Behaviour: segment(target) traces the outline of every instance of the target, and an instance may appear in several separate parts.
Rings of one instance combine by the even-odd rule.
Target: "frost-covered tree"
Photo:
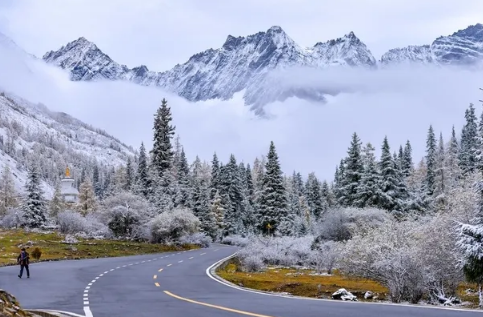
[[[447,175],[447,166],[445,162],[445,151],[443,137],[441,132],[439,139],[438,148],[435,157],[435,172],[434,195],[436,199],[437,204],[441,205],[445,205],[445,195],[447,191],[448,176]]]
[[[241,177],[235,157],[232,153],[229,163],[220,167],[220,194],[222,198],[223,206],[225,207],[224,218],[224,235],[237,234],[241,234],[243,230],[243,225],[244,207],[243,202],[244,198]]]
[[[17,195],[14,182],[11,171],[8,165],[5,165],[2,171],[0,178],[0,215],[5,215],[8,208],[12,208],[18,206]]]
[[[357,194],[353,205],[361,208],[370,206],[373,207],[379,206],[381,203],[381,198],[382,194],[379,185],[380,187],[381,182],[379,172],[377,166],[376,158],[374,153],[375,149],[369,142],[364,149],[364,171],[362,175],[360,187]]]
[[[215,196],[215,195],[220,189],[220,166],[218,158],[216,154],[217,153],[214,153],[212,161],[211,179],[210,186],[210,199],[213,200]]]
[[[408,177],[411,173],[414,168],[412,158],[412,148],[409,140],[407,140],[403,151],[402,170],[404,177]]]
[[[88,176],[81,185],[79,190],[78,201],[76,208],[81,214],[85,216],[90,213],[91,213],[97,209],[97,201],[92,183]]]
[[[381,156],[379,164],[380,175],[380,179],[379,187],[381,191],[380,203],[379,207],[391,211],[402,211],[403,207],[403,200],[406,193],[406,188],[400,177],[399,172],[390,151],[390,149],[387,137],[385,137],[383,143]]]
[[[102,197],[102,185],[99,173],[99,168],[97,164],[95,164],[93,170],[93,180],[92,180],[94,188],[94,191],[97,197],[100,198]]]
[[[452,130],[451,138],[446,148],[445,159],[444,159],[447,172],[448,176],[448,184],[450,188],[455,188],[462,176],[462,173],[459,162],[459,146],[454,127],[453,125]]]
[[[181,148],[180,156],[179,157],[176,168],[177,176],[177,180],[179,188],[179,195],[177,199],[176,205],[191,208],[191,189],[189,177],[189,167],[185,153],[183,148]]]
[[[148,164],[146,152],[145,148],[143,143],[141,143],[139,154],[137,171],[136,173],[136,177],[135,192],[142,195],[147,198],[151,192],[151,186],[149,177],[148,172]]]
[[[125,174],[125,182],[123,190],[130,191],[132,188],[134,180],[134,174],[131,157],[129,156],[127,160]]]
[[[22,208],[23,212],[24,222],[27,227],[33,228],[37,228],[45,224],[46,220],[46,216],[47,208],[45,200],[43,196],[44,194],[41,184],[40,174],[39,173],[37,164],[32,164],[29,168],[28,175],[28,179],[25,186],[26,196],[24,200]]]
[[[328,207],[325,200],[322,196],[322,191],[321,184],[313,172],[309,174],[306,183],[305,189],[307,202],[312,214],[316,220],[319,220],[324,213]],[[299,193],[300,198],[301,193]]]
[[[477,184],[475,189],[478,196],[478,200],[474,216],[470,223],[460,223],[458,229],[459,240],[458,245],[464,256],[461,264],[467,280],[478,285],[479,303],[480,308],[483,308],[483,293],[482,289],[483,279],[483,181],[480,179]]]
[[[428,132],[426,144],[426,165],[427,169],[426,180],[425,178],[427,192],[428,196],[432,196],[435,190],[435,185],[436,163],[436,159],[437,147],[435,134],[432,126],[430,126]]]
[[[459,159],[460,166],[464,174],[467,174],[473,172],[476,166],[476,150],[478,133],[477,118],[476,118],[474,105],[471,103],[469,107],[465,112],[465,118],[466,122],[462,130],[460,146]]]
[[[363,160],[361,154],[361,142],[357,134],[353,133],[352,137],[351,144],[348,150],[348,155],[345,161],[345,171],[343,179],[343,184],[341,188],[341,196],[339,200],[339,203],[344,206],[351,206],[357,198],[361,180],[364,170]]]
[[[261,218],[259,221],[260,228],[264,233],[269,231],[273,233],[277,230],[277,226],[287,217],[287,200],[283,180],[282,173],[273,141],[271,141],[270,148],[267,157],[267,162],[265,166],[266,171],[262,181],[263,189],[260,200],[260,206],[259,204]]]
[[[152,157],[151,163],[160,177],[161,177],[164,172],[173,166],[173,158],[174,154],[171,141],[175,132],[175,127],[171,125],[172,117],[171,110],[167,103],[166,99],[163,98],[161,106],[157,110],[155,117],[153,129],[154,130],[153,147],[151,151]]]
[[[212,213],[214,214],[215,218],[216,240],[218,240],[222,235],[224,227],[224,213],[225,209],[223,206],[222,199],[218,191],[215,194],[210,207]]]

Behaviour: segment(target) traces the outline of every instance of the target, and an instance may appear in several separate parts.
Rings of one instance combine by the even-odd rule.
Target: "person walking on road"
[[[29,266],[29,254],[27,253],[25,248],[22,248],[20,253],[17,259],[18,264],[22,267],[20,269],[20,273],[17,277],[22,278],[24,268],[26,269],[27,277],[28,278],[30,277]]]

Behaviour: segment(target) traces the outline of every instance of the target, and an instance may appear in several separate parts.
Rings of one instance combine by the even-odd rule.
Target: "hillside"
[[[82,122],[64,113],[50,111],[45,105],[32,103],[21,98],[1,92],[0,97],[0,168],[7,164],[13,173],[17,189],[22,193],[27,174],[27,166],[33,162],[39,163],[41,169],[44,189],[48,198],[53,192],[53,187],[58,179],[64,172],[67,165],[79,182],[82,170],[91,171],[96,163],[102,172],[106,173],[112,167],[125,164],[128,156],[134,156],[135,151],[107,133]]]

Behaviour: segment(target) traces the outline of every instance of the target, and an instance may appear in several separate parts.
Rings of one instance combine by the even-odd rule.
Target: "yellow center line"
[[[160,284],[156,282],[155,285],[158,287],[160,287]]]
[[[157,271],[160,272],[163,270],[163,269],[162,268]]]
[[[177,295],[173,294],[168,291],[165,290],[164,293],[172,297],[185,301],[192,303],[201,305],[214,308],[231,312],[250,316],[259,317],[274,317],[272,316],[264,315],[238,310],[206,303],[200,302],[193,300],[181,297]]]
[[[157,279],[157,275],[153,275],[155,276],[152,278]]]

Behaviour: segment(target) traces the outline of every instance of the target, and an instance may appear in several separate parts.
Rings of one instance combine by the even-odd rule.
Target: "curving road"
[[[467,311],[406,306],[304,299],[266,295],[238,289],[218,282],[206,274],[207,268],[216,262],[234,253],[237,248],[226,246],[214,245],[207,249],[129,257],[55,262],[45,262],[31,265],[32,278],[18,279],[18,266],[0,268],[0,287],[15,295],[23,307],[33,309],[52,309],[71,312],[86,317],[109,317],[113,316],[126,317],[226,317],[235,316],[274,317],[346,317],[350,316],[367,317],[381,316],[394,317],[418,316],[431,317],[460,317],[481,314],[481,311]]]

